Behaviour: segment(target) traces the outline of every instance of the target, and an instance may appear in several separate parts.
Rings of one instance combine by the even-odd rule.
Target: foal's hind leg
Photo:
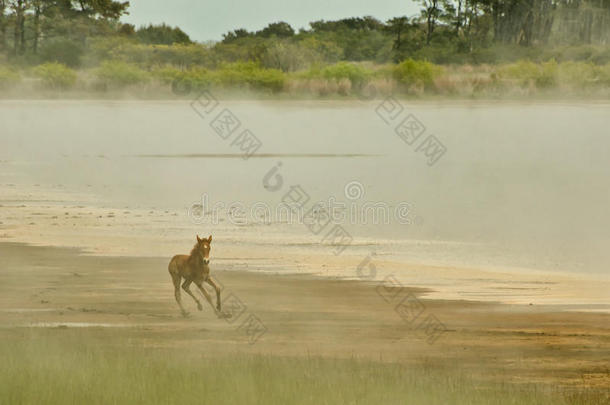
[[[190,280],[186,279],[182,285],[182,288],[194,299],[197,304],[198,310],[200,310],[200,312],[203,308],[199,300],[194,296],[190,290],[190,285],[192,282],[192,280]]]
[[[175,288],[175,298],[181,310],[181,312],[183,316],[187,316],[188,313],[185,310],[183,306],[181,301],[180,284],[181,278],[180,276],[175,274],[171,274],[173,283]]]

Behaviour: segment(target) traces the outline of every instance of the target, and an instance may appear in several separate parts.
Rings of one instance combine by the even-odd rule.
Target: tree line
[[[255,32],[240,28],[228,32],[216,43],[196,44],[179,28],[163,24],[138,27],[120,22],[120,18],[128,13],[130,2],[109,0],[0,0],[0,59],[34,64],[55,59],[77,66],[81,55],[86,52],[92,38],[114,37],[137,44],[198,46],[212,53],[215,61],[255,61],[287,71],[296,70],[308,64],[347,61],[399,62],[408,58],[431,60],[437,63],[464,62],[495,62],[490,55],[497,49],[511,48],[527,54],[528,50],[561,46],[591,46],[606,47],[610,39],[610,0],[419,0],[420,12],[412,16],[400,16],[384,21],[368,16],[329,21],[313,21],[308,28],[296,30],[285,22],[275,22]]]

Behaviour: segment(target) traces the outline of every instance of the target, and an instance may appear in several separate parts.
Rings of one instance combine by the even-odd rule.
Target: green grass
[[[20,338],[2,342],[0,350],[0,403],[5,404],[184,404],[373,404],[438,404],[473,405],[492,404],[583,405],[604,403],[603,392],[563,391],[546,386],[481,383],[455,369],[441,369],[424,365],[414,366],[354,359],[338,359],[314,357],[280,357],[268,355],[235,354],[216,357],[208,356],[202,347],[182,347],[174,349],[149,348],[133,344],[129,339],[95,335],[95,330],[54,329],[43,331],[24,331]]]

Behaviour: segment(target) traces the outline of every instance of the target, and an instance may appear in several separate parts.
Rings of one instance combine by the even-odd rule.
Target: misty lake
[[[610,214],[610,164],[607,156],[610,149],[610,104],[550,103],[400,102],[401,106],[379,106],[379,102],[305,101],[221,101],[213,113],[199,115],[188,102],[122,101],[52,101],[5,101],[0,104],[0,120],[4,128],[0,134],[0,160],[13,163],[11,171],[3,173],[0,183],[19,182],[26,184],[61,185],[68,190],[92,193],[104,204],[184,209],[206,196],[209,205],[239,203],[248,209],[257,205],[278,206],[291,186],[306,191],[310,205],[316,201],[336,201],[347,214],[344,225],[353,235],[385,241],[385,250],[402,240],[401,254],[468,262],[472,264],[516,266],[586,272],[606,273],[610,257]],[[411,114],[426,130],[412,145],[397,135],[394,129]],[[241,123],[226,140],[211,127],[212,120],[225,108]],[[350,208],[365,205],[386,209],[390,219],[349,219]],[[237,137],[247,128],[262,144],[252,157],[243,160]],[[420,143],[433,134],[446,150],[433,165]],[[283,189],[275,192],[263,179],[275,179],[281,175]],[[407,221],[397,221],[396,214],[401,207],[408,207]],[[408,241],[443,241],[443,248],[433,247]]]

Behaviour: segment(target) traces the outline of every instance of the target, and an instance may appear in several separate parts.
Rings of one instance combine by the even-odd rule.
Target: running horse
[[[194,246],[189,255],[175,255],[171,260],[168,267],[175,289],[175,298],[184,317],[189,316],[182,305],[180,287],[183,278],[182,289],[194,299],[200,312],[203,308],[201,303],[190,290],[190,285],[194,282],[219,317],[222,317],[221,306],[220,287],[211,279],[209,265],[212,236],[201,239],[197,234],[197,242]],[[210,295],[203,287],[204,281],[212,286],[216,292],[216,307],[214,307]]]

